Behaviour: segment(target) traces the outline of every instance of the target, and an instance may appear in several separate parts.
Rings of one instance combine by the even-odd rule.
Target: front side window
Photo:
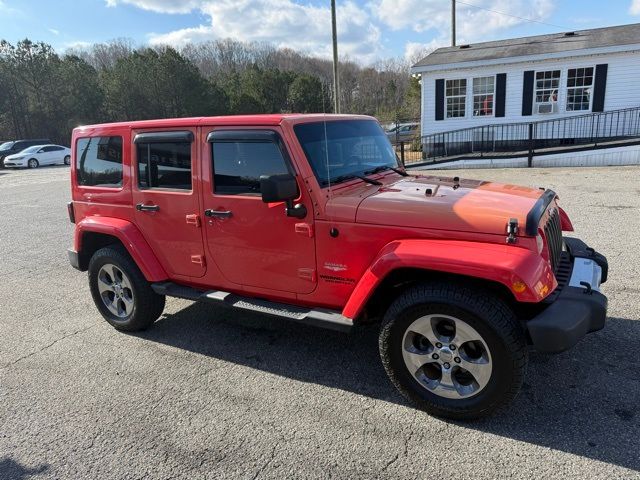
[[[85,186],[118,187],[122,185],[123,174],[122,159],[122,137],[118,136],[111,136],[107,137],[99,137],[81,138],[77,140],[76,147],[76,166],[77,184]]]
[[[387,136],[378,123],[372,120],[341,120],[338,121],[301,123],[295,126],[294,131],[299,141],[319,183],[322,187],[352,179],[359,175],[367,175],[377,171],[398,167],[399,163],[394,150]]]
[[[551,71],[544,71],[536,72],[535,95],[535,103],[541,103],[556,102],[558,97],[558,92],[560,81],[560,77],[561,73],[560,70],[553,70]]]
[[[230,138],[223,140],[213,140],[212,145],[212,155],[214,178],[214,190],[215,194],[238,195],[260,195],[260,176],[290,173],[286,162],[279,144],[274,141],[236,138]]]
[[[165,142],[149,143],[141,142],[137,143],[138,172],[138,186],[142,189],[164,188],[186,190],[191,190],[192,186],[191,165],[191,142],[177,142]]]
[[[447,118],[457,118],[465,116],[466,106],[466,97],[467,79],[455,79],[453,80],[446,80],[445,95],[446,93],[446,112]]]
[[[589,111],[591,107],[591,96],[594,73],[594,67],[578,68],[568,70],[567,83],[567,96],[566,111]]]
[[[488,77],[479,77],[473,79],[473,116],[493,116],[494,110],[495,76],[490,76]]]

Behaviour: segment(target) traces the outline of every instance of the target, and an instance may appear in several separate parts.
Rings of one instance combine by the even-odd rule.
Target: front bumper
[[[565,238],[567,251],[563,253],[563,260],[557,272],[558,288],[543,302],[548,305],[542,312],[527,322],[527,328],[534,347],[539,351],[553,353],[564,351],[572,347],[588,333],[602,329],[605,323],[607,310],[607,297],[600,293],[600,285],[606,281],[608,276],[608,264],[606,258],[589,247],[579,239]]]
[[[8,160],[10,161],[5,160],[3,163],[3,164],[5,168],[18,167],[25,167],[26,165],[21,161],[14,161]]]

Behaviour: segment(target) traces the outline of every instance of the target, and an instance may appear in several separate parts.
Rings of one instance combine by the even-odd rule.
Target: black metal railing
[[[392,122],[386,122],[382,121],[386,134],[390,141],[396,153],[403,163],[414,163],[422,160],[422,148],[420,119],[418,118],[396,116]]]
[[[543,149],[563,148],[568,150],[606,142],[627,141],[634,138],[640,138],[640,106],[612,111],[579,115],[532,122],[495,124],[456,130],[428,135],[422,137],[422,160],[436,160],[448,157],[468,155],[481,156],[485,154],[504,154],[525,152],[530,161],[536,151]]]

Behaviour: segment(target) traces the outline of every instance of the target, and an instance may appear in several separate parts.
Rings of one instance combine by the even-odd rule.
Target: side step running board
[[[289,319],[303,323],[341,331],[349,331],[353,325],[353,322],[336,311],[327,309],[311,309],[304,307],[274,302],[262,299],[245,297],[228,292],[212,290],[207,292],[169,282],[160,282],[151,285],[152,289],[159,294],[196,301],[204,301],[237,309],[246,310]]]

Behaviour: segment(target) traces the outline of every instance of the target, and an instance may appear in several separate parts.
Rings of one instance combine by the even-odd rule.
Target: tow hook
[[[584,293],[590,295],[592,295],[592,287],[590,283],[585,281],[581,281],[580,284],[581,285],[585,287],[586,289]]]
[[[513,218],[511,218],[508,223],[506,231],[507,235],[506,240],[507,243],[512,244],[516,243],[517,239],[516,235],[518,232],[518,223],[517,219]]]

